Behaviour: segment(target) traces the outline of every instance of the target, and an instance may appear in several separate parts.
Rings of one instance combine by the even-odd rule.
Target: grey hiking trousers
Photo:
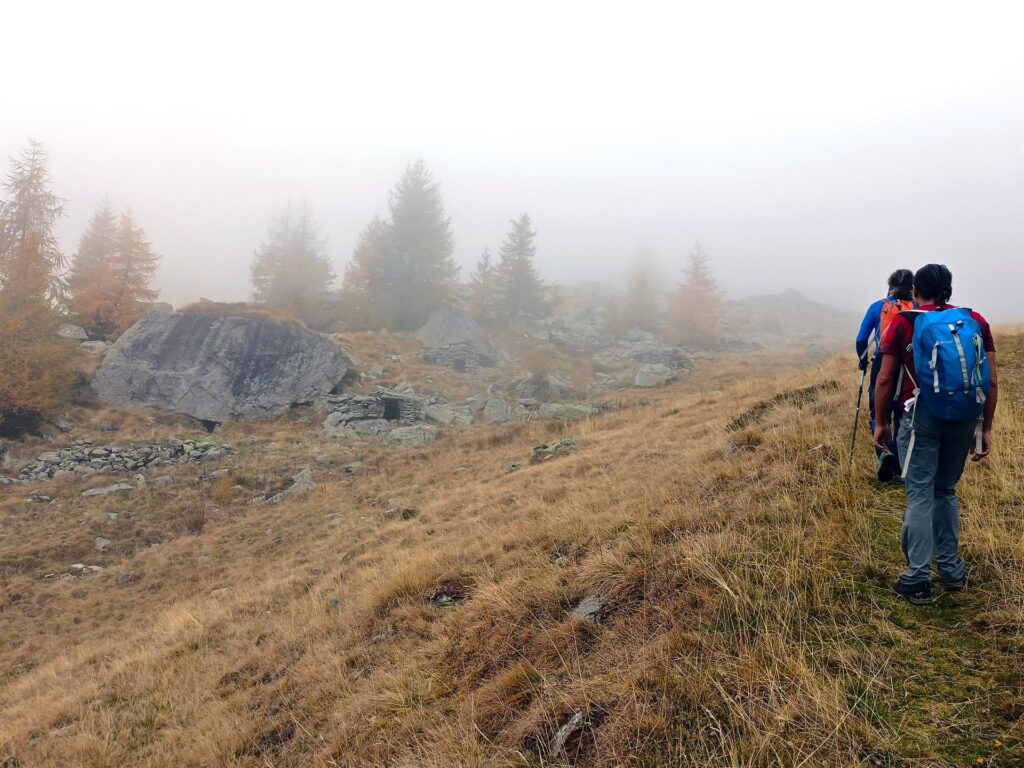
[[[897,440],[903,460],[907,463],[905,481],[907,505],[902,524],[902,547],[909,567],[900,576],[906,582],[930,581],[931,560],[935,559],[940,579],[944,581],[958,581],[964,576],[965,564],[959,553],[959,506],[955,488],[963,472],[978,421],[974,419],[952,422],[935,420],[923,405],[915,404],[903,417]],[[916,431],[913,448],[908,454],[912,431]]]

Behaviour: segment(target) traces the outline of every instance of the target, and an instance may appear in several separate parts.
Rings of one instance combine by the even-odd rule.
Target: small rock
[[[407,520],[414,518],[417,514],[417,510],[409,507],[395,506],[386,510],[384,514],[385,519],[394,520],[396,519]]]
[[[574,421],[583,419],[593,414],[596,411],[592,405],[585,403],[544,403],[540,406],[539,413],[541,417],[565,421]]]
[[[84,341],[88,339],[88,333],[80,326],[68,323],[64,323],[58,328],[57,335],[61,338],[73,340]]]
[[[548,461],[556,457],[570,452],[578,445],[578,441],[571,438],[565,438],[556,443],[541,445],[534,448],[530,463],[537,464]]]
[[[95,547],[100,553],[105,552],[110,548],[111,542],[109,539],[102,537],[97,537],[95,540]]]
[[[163,475],[155,477],[152,481],[154,485],[161,486],[165,487],[166,486],[172,485],[174,481],[172,477],[168,475]]]
[[[549,754],[555,757],[562,755],[566,745],[570,738],[576,733],[582,729],[585,723],[585,719],[582,712],[577,711],[571,716],[569,720],[560,727],[553,736],[549,746]]]
[[[386,445],[403,448],[421,446],[434,442],[436,435],[435,428],[423,424],[394,428],[384,436],[383,441]]]
[[[650,363],[641,365],[635,377],[634,382],[635,386],[644,388],[648,388],[662,386],[672,381],[678,377],[678,372],[661,363]]]
[[[126,483],[117,483],[117,484],[91,489],[82,492],[80,496],[84,497],[105,496],[114,493],[135,490],[135,487]]]
[[[340,597],[332,595],[328,597],[326,601],[329,608],[333,610],[338,610],[341,606],[341,601]]]
[[[118,586],[123,586],[140,581],[141,577],[136,573],[128,571],[130,572],[123,572],[118,574],[115,581]]]
[[[591,595],[582,599],[574,608],[573,613],[582,617],[591,624],[597,624],[604,613],[604,605],[598,597]]]
[[[230,592],[230,587],[224,587],[222,588],[218,588],[210,591],[210,595],[216,597],[220,597]]]
[[[518,471],[523,467],[517,463],[513,463],[506,467],[503,473],[507,475]]]

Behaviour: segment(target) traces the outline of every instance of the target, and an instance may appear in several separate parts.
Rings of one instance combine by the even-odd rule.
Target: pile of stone
[[[364,395],[352,394],[328,395],[320,402],[328,414],[323,424],[322,433],[325,437],[346,437],[353,438],[380,435],[397,426],[410,426],[423,421],[425,408],[430,404],[430,400],[417,395],[413,389],[404,383],[394,388],[380,388],[376,392]]]
[[[230,445],[217,443],[208,439],[184,439],[172,438],[164,444],[93,445],[91,440],[76,441],[57,450],[42,453],[22,468],[16,480],[21,481],[35,481],[76,474],[85,476],[100,474],[137,471],[143,468],[202,462],[220,457],[232,449]]]

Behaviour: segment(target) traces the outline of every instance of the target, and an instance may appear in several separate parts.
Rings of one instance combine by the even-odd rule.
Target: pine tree
[[[334,278],[333,270],[324,252],[324,241],[313,218],[309,203],[305,202],[297,212],[290,205],[272,223],[268,230],[267,239],[255,254],[251,267],[254,300],[289,312],[299,319],[308,319],[312,310],[319,304]]]
[[[622,312],[622,321],[627,331],[636,328],[651,332],[657,332],[659,328],[658,311],[658,303],[653,281],[649,267],[644,256],[641,256],[634,265],[630,275],[627,293]]]
[[[352,327],[364,329],[378,327],[386,321],[377,304],[370,299],[383,291],[382,254],[382,243],[386,225],[375,215],[360,234],[351,262],[346,266],[341,294],[345,304],[344,314]]]
[[[669,312],[669,335],[674,341],[699,347],[710,347],[720,340],[722,333],[722,296],[710,264],[710,258],[698,241],[688,258],[684,281],[675,294]]]
[[[54,224],[63,214],[64,200],[54,195],[51,190],[45,149],[37,141],[31,140],[18,157],[10,157],[10,166],[2,186],[8,199],[0,201],[0,286],[6,283],[11,261],[17,257],[23,245],[30,237],[34,238],[39,254],[49,265],[50,273],[47,298],[56,303],[64,303],[66,295],[63,273],[66,266],[65,259],[53,231]]]
[[[390,216],[382,234],[380,284],[372,288],[370,298],[381,307],[388,326],[398,329],[410,329],[420,326],[433,310],[451,296],[458,276],[458,267],[452,256],[454,247],[450,220],[445,214],[439,187],[422,161],[418,160],[408,166],[390,195],[388,207]]]
[[[501,312],[507,318],[543,314],[548,309],[544,297],[544,286],[533,264],[536,251],[534,240],[536,233],[532,228],[530,217],[526,213],[511,221],[512,226],[500,251],[500,262],[498,268],[498,301]]]
[[[482,319],[494,319],[497,315],[497,269],[493,262],[488,248],[484,248],[471,279],[471,285],[472,295],[470,308],[473,315]]]
[[[30,231],[5,258],[4,282],[0,288],[0,382],[0,434],[11,435],[37,424],[40,418],[53,412],[66,401],[73,379],[70,363],[72,346],[56,336],[59,318],[48,296],[53,283],[53,261],[42,251],[40,237]]]

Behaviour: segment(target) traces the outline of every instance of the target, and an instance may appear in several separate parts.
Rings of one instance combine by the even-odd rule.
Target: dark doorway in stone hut
[[[465,357],[456,357],[453,361],[453,370],[458,373],[465,373],[466,371],[467,365]]]
[[[384,419],[390,421],[397,421],[401,419],[402,411],[401,400],[398,398],[384,398]]]

